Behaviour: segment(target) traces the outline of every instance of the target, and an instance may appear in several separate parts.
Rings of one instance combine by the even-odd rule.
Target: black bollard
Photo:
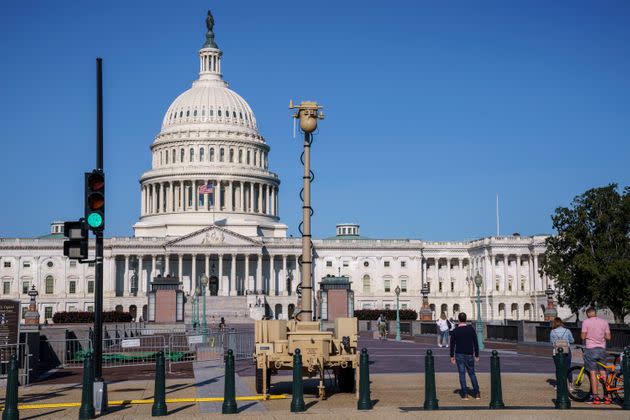
[[[292,393],[291,412],[301,412],[305,411],[305,405],[303,397],[303,390],[302,367],[302,360],[300,352],[300,349],[296,349],[293,358],[293,382]]]
[[[94,375],[93,368],[93,357],[91,352],[88,352],[84,358],[82,393],[82,397],[79,415],[80,420],[95,418],[95,411],[93,399],[94,399],[93,392]]]
[[[491,401],[489,405],[490,409],[501,409],[505,408],[502,398],[502,387],[501,383],[500,362],[497,350],[493,350],[491,358]]]
[[[624,351],[623,356],[622,370],[624,390],[630,390],[630,348],[626,348]],[[630,410],[630,396],[624,396],[624,400],[622,405],[622,409],[626,410]]]
[[[163,351],[159,351],[156,356],[155,382],[154,387],[154,404],[153,402],[151,413],[153,417],[162,416],[167,416],[167,407],[165,399],[165,359]]]
[[[426,353],[425,360],[425,393],[424,410],[438,410],[439,408],[438,401],[436,397],[435,370],[434,372],[434,360],[432,350],[428,349]]]
[[[372,401],[370,395],[369,363],[369,358],[368,353],[366,348],[363,348],[361,352],[360,359],[359,376],[360,374],[359,391],[359,398],[357,406],[359,410],[370,410],[373,408]]]
[[[225,358],[225,374],[224,399],[222,407],[222,414],[236,414],[238,411],[235,393],[235,371],[233,350],[229,349],[226,357]]]
[[[571,403],[568,395],[567,372],[565,364],[565,357],[562,348],[559,348],[554,358],[556,369],[556,390],[555,409],[571,409]]]
[[[8,368],[8,372],[5,403],[2,418],[2,420],[19,420],[19,413],[17,405],[18,403],[18,366],[16,354],[13,354],[10,359]]]

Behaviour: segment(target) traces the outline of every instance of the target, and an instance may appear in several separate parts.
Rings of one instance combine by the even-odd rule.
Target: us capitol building
[[[301,238],[286,237],[287,227],[279,219],[280,180],[268,165],[270,148],[258,130],[255,116],[248,103],[223,80],[221,69],[222,53],[214,39],[214,19],[208,13],[206,41],[199,51],[199,78],[170,105],[163,119],[161,129],[151,145],[152,167],[140,177],[141,213],[132,237],[105,238],[104,271],[104,310],[124,310],[146,319],[148,290],[151,279],[157,276],[178,276],[189,299],[185,309],[190,317],[190,297],[200,285],[201,275],[208,276],[207,307],[212,315],[244,320],[266,316],[285,319],[293,314],[298,300],[296,292],[300,279],[298,260],[301,253]],[[396,308],[395,288],[400,287],[400,307],[420,310],[422,285],[426,283],[430,290],[429,299],[435,317],[443,311],[452,317],[462,310],[476,318],[474,274],[482,274],[482,317],[489,320],[510,319],[542,319],[546,300],[544,292],[550,282],[538,270],[544,249],[544,236],[521,237],[517,235],[458,242],[435,242],[411,239],[370,239],[361,235],[358,224],[345,223],[336,225],[336,236],[314,240],[314,278],[317,283],[325,276],[346,276],[351,280],[355,309]],[[0,238],[0,276],[2,299],[20,299],[24,312],[29,300],[27,292],[34,284],[39,293],[38,303],[40,315],[50,321],[55,311],[93,311],[94,266],[66,259],[63,255],[63,223],[54,222],[49,235],[38,238]],[[213,185],[213,190],[204,193],[200,186]]]

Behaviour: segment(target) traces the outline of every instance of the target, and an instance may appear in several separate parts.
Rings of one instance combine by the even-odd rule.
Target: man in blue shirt
[[[475,361],[479,362],[479,347],[476,332],[473,327],[466,323],[467,315],[461,311],[458,316],[459,323],[452,333],[450,343],[450,351],[451,363],[456,364],[459,372],[460,390],[460,395],[463,400],[468,400],[468,393],[466,383],[466,373],[467,371],[473,388],[472,394],[475,399],[480,399],[480,394],[478,382],[475,374],[474,367]]]

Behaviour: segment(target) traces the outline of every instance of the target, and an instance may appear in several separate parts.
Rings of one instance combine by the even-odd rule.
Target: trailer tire
[[[338,383],[339,391],[343,393],[350,393],[354,392],[355,386],[355,369],[351,367],[346,367],[348,368],[343,368],[339,369],[338,374]]]
[[[263,393],[263,370],[258,368],[256,368],[255,376],[256,382],[256,391],[259,395]],[[269,393],[270,387],[271,373],[268,369],[267,372],[267,386],[266,393]]]

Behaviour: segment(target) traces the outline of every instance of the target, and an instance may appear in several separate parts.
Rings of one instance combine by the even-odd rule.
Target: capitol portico
[[[175,275],[188,295],[195,294],[203,274],[209,278],[207,299],[210,307],[235,319],[266,316],[285,319],[291,316],[297,305],[297,289],[300,282],[299,258],[301,253],[301,238],[286,237],[287,226],[280,222],[280,178],[270,170],[273,161],[269,147],[258,130],[255,115],[245,100],[229,88],[221,73],[222,52],[214,39],[214,19],[209,13],[205,43],[199,51],[199,78],[167,108],[160,131],[151,143],[152,167],[140,177],[141,215],[134,227],[135,237],[106,237],[104,259],[104,310],[125,310],[146,318],[147,294],[152,277]],[[349,277],[354,291],[355,308],[396,308],[395,288],[400,287],[400,303],[403,308],[420,309],[422,284],[430,287],[429,299],[435,315],[443,311],[452,316],[461,310],[476,318],[474,274],[482,274],[482,317],[489,320],[510,319],[541,319],[546,301],[545,291],[551,280],[539,274],[540,260],[544,252],[544,236],[523,237],[516,235],[457,242],[436,242],[408,239],[372,239],[362,236],[358,223],[338,224],[335,236],[313,240],[314,252],[313,275],[316,282],[329,275]],[[1,298],[21,299],[23,309],[28,306],[28,290],[33,284],[39,291],[38,303],[40,314],[49,320],[56,311],[93,310],[94,267],[66,259],[63,255],[63,224],[53,223],[50,235],[38,238],[0,238],[0,266]],[[570,311],[560,308],[561,314],[568,315]]]

